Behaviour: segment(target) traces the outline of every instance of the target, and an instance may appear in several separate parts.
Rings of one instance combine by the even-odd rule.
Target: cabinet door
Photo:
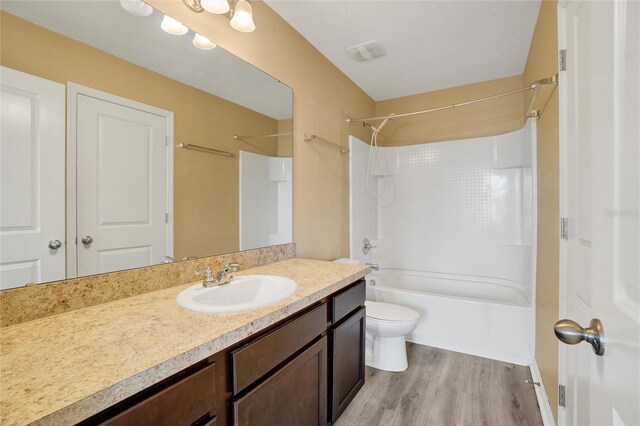
[[[309,348],[244,396],[233,402],[234,425],[269,426],[297,426],[326,425],[327,399],[327,338],[323,337]]]
[[[332,355],[331,416],[332,424],[336,421],[363,385],[365,381],[365,342],[366,330],[365,325],[366,315],[364,306],[344,322],[333,329],[331,334],[332,340]]]

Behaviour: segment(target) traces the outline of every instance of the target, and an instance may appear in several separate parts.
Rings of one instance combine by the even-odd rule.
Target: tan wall
[[[233,134],[268,134],[277,132],[278,124],[276,120],[148,70],[94,48],[40,27],[7,13],[1,12],[0,63],[4,66],[61,83],[69,81],[174,112],[175,143],[188,142],[237,153],[239,145],[232,138]],[[186,256],[202,256],[237,251],[239,247],[238,218],[238,160],[226,158],[200,152],[174,148],[174,214],[174,257],[179,258]],[[260,144],[241,144],[243,149],[267,155],[276,155],[279,148],[276,140],[260,140]]]
[[[315,134],[333,142],[348,146],[348,136],[351,131],[358,137],[367,139],[369,132],[356,126],[347,127],[345,121],[347,115],[358,116],[368,116],[374,113],[374,101],[369,97],[278,15],[261,1],[252,1],[256,30],[252,33],[241,33],[229,27],[229,19],[224,16],[192,12],[179,1],[148,0],[149,3],[214,41],[221,46],[293,88],[294,92],[294,233],[298,256],[322,259],[330,259],[348,255],[349,250],[348,215],[349,204],[348,183],[348,157],[325,145],[303,141],[303,133]]]
[[[396,146],[501,134],[520,129],[524,124],[524,114],[522,108],[523,94],[516,94],[493,100],[456,109],[451,109],[388,122],[379,138],[379,144],[386,146]],[[523,82],[522,76],[514,76],[496,80],[488,81],[431,92],[376,102],[376,116],[383,116],[393,113],[397,114],[434,108],[484,97],[522,88]]]
[[[557,321],[559,312],[559,120],[558,95],[556,90],[537,125],[538,217],[538,240],[536,296],[536,358],[554,415],[557,420],[558,358],[558,343],[553,332],[553,325]],[[524,80],[528,82],[547,77],[558,72],[557,59],[558,50],[557,37],[557,1],[544,0],[542,3],[524,73]]]

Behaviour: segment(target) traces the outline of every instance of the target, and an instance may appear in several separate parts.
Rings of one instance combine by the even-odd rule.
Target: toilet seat
[[[367,318],[383,322],[412,322],[417,321],[420,317],[419,313],[409,308],[403,306],[387,303],[369,301],[365,301],[366,313]]]

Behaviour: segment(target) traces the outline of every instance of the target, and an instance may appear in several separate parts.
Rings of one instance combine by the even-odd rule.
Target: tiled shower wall
[[[377,199],[366,192],[367,167],[369,145],[352,137],[351,164],[352,192],[351,197],[352,229],[351,256],[363,260],[379,263],[381,267],[440,273],[462,276],[496,278],[519,283],[532,297],[535,175],[534,158],[535,123],[531,120],[523,129],[511,133],[495,136],[398,147],[380,148],[383,165],[379,165],[374,152],[371,160],[372,178],[371,189],[379,193]],[[377,247],[365,256],[361,249],[364,235]]]

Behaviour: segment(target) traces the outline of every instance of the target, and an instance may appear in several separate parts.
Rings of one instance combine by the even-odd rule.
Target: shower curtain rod
[[[537,97],[538,90],[541,86],[558,84],[558,75],[556,74],[553,76],[538,80],[534,82],[527,87],[482,98],[435,108],[407,113],[399,114],[392,114],[384,116],[374,117],[355,119],[348,117],[346,121],[348,125],[357,122],[362,122],[362,126],[371,126],[370,121],[389,119],[389,120],[418,115],[455,108],[495,99],[514,94],[530,91],[534,92],[526,114],[525,118],[540,116],[541,110],[533,110],[533,106]]]

